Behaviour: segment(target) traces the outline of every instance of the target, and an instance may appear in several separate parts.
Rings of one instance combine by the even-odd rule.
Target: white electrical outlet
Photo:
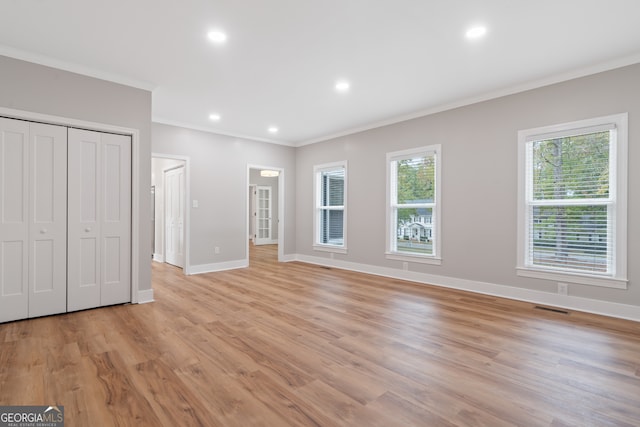
[[[403,262],[402,265],[402,267],[404,271],[408,271],[409,263],[407,262]]]
[[[214,249],[214,253],[217,254],[221,253],[220,252],[220,248],[216,246]]]
[[[560,281],[557,285],[557,293],[561,295],[568,295],[568,284],[566,283],[560,283]]]

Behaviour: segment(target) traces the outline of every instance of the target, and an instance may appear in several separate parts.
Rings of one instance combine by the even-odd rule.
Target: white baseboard
[[[295,254],[284,254],[282,258],[281,257],[280,262],[290,262],[297,261],[297,255]]]
[[[247,259],[241,259],[243,260],[238,260],[216,263],[197,265],[192,265],[185,269],[185,274],[190,275],[201,274],[205,273],[222,271],[234,269],[245,268],[249,266],[249,263]]]
[[[164,262],[164,258],[163,254],[159,254],[155,253],[153,255],[153,261],[160,262]]]
[[[149,303],[154,301],[154,293],[153,289],[149,289],[147,290],[139,290],[138,293],[138,304],[140,304]]]
[[[481,282],[445,276],[427,274],[371,265],[299,254],[295,254],[295,260],[308,263],[370,274],[437,286],[467,291],[539,304],[547,305],[635,321],[640,321],[640,306],[616,303],[567,295],[563,295],[485,282]]]
[[[251,241],[251,243],[257,246],[268,245],[272,245],[277,244],[275,245],[279,244],[279,240],[277,239],[271,239],[265,242],[266,243],[257,244],[253,241]]]

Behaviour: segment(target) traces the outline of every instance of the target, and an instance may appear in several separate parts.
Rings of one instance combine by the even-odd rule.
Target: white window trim
[[[343,254],[347,254],[347,217],[348,177],[347,160],[322,164],[314,166],[313,173],[314,186],[313,201],[313,250]],[[322,183],[319,177],[322,172],[332,171],[341,169],[344,169],[344,206],[335,208],[340,208],[343,212],[343,245],[328,244],[320,242],[320,226],[319,215],[320,211],[319,204]]]
[[[441,230],[442,217],[441,212],[441,196],[442,190],[441,167],[441,143],[432,145],[387,153],[386,158],[386,248],[385,255],[386,259],[408,262],[436,265],[441,265],[442,261],[441,254],[441,243],[442,239]],[[396,225],[392,224],[391,171],[391,162],[394,161],[412,158],[420,154],[427,154],[430,153],[435,153],[435,173],[436,187],[433,214],[435,221],[433,232],[435,236],[434,248],[434,255],[413,254],[409,254],[392,250],[392,244],[396,236]]]
[[[623,289],[627,289],[627,229],[628,143],[628,113],[622,113],[613,115],[518,131],[518,198],[517,267],[517,275],[527,277],[578,284]],[[528,210],[526,208],[526,160],[527,142],[561,134],[570,134],[571,130],[590,128],[596,128],[607,124],[615,124],[617,137],[616,142],[612,147],[611,154],[614,158],[615,170],[615,178],[610,181],[610,191],[614,192],[616,203],[614,240],[616,255],[613,275],[594,274],[558,271],[534,266],[526,265],[528,242],[528,235],[526,231]]]

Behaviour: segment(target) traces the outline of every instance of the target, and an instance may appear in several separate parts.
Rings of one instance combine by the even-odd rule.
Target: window
[[[600,286],[626,288],[626,247],[627,115],[623,114],[548,127],[519,131],[518,275]]]
[[[388,184],[387,213],[387,258],[408,261],[436,264],[440,264],[440,144],[410,150],[387,153],[387,180]]]
[[[346,253],[345,211],[346,193],[346,161],[321,165],[314,167],[315,185],[314,249]]]

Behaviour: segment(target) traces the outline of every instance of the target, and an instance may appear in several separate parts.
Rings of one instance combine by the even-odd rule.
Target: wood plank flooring
[[[562,314],[538,310],[530,304],[299,263],[277,264],[275,246],[252,248],[251,268],[185,277],[181,270],[164,264],[153,263],[154,304],[124,305],[43,318],[0,324],[0,405],[64,405],[67,426],[586,426],[640,426],[640,323],[578,313]]]

